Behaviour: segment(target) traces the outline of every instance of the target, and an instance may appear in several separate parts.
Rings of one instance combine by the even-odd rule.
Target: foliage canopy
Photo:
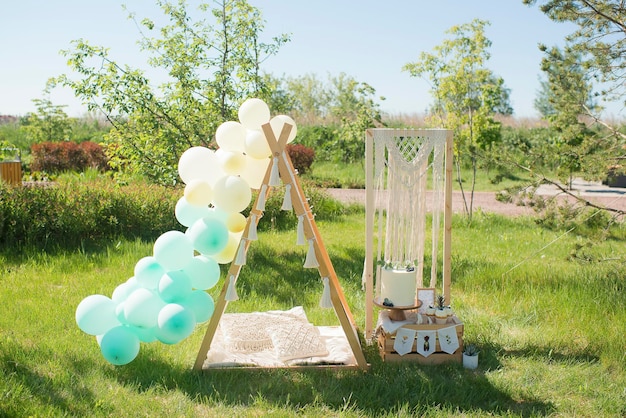
[[[77,96],[92,110],[103,112],[114,127],[106,138],[112,167],[134,174],[139,173],[161,184],[175,184],[177,180],[176,167],[180,155],[191,146],[200,145],[208,146],[217,127],[224,121],[235,119],[236,110],[243,99],[252,96],[263,98],[268,95],[267,77],[261,73],[261,62],[277,52],[281,45],[289,40],[288,35],[280,35],[267,44],[260,40],[264,26],[260,11],[243,0],[223,0],[200,4],[199,10],[209,15],[208,19],[194,21],[188,12],[184,0],[176,2],[157,0],[158,5],[170,23],[160,28],[150,19],[137,20],[134,14],[129,15],[141,29],[140,48],[149,54],[148,65],[167,72],[167,80],[159,86],[153,86],[143,71],[117,62],[110,56],[107,48],[92,45],[84,40],[73,41],[73,48],[63,52],[70,67],[80,78],[74,79],[67,75],[58,76],[53,82],[72,88]]]
[[[431,109],[430,123],[454,130],[457,173],[460,173],[460,166],[464,159],[470,161],[474,174],[472,178],[472,194],[475,181],[477,165],[476,154],[477,147],[487,151],[496,143],[500,141],[500,123],[493,118],[496,113],[511,114],[512,110],[508,100],[509,91],[504,84],[504,80],[486,67],[490,56],[488,50],[492,42],[485,36],[485,27],[490,23],[476,18],[470,23],[451,27],[447,32],[451,37],[445,40],[430,53],[422,52],[416,62],[406,64],[403,69],[415,77],[427,77],[430,81],[435,102]],[[471,218],[472,203],[470,198],[470,203],[464,207]],[[462,182],[459,175],[458,182],[462,188]]]

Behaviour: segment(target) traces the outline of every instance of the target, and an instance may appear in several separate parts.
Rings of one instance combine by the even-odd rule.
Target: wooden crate
[[[0,180],[12,185],[21,185],[22,181],[21,162],[17,161],[10,161],[6,162],[0,162]]]
[[[429,324],[425,325],[411,324],[404,325],[403,328],[418,330],[437,330],[456,325],[457,336],[459,343],[459,347],[454,353],[450,354],[441,351],[440,345],[437,339],[435,352],[426,357],[416,352],[416,339],[413,343],[412,352],[401,356],[394,349],[395,333],[386,333],[382,328],[378,334],[378,344],[381,357],[385,361],[405,361],[416,362],[421,364],[434,365],[450,362],[462,363],[463,339],[464,325],[454,316],[455,323],[449,323],[440,325],[436,324]]]

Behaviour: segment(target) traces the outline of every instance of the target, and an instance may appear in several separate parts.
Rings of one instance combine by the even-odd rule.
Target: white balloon
[[[245,166],[247,161],[246,156],[242,152],[236,151],[225,151],[220,149],[219,152],[216,152],[220,166],[223,172],[228,175],[239,175],[245,170]]]
[[[215,138],[218,145],[223,150],[244,152],[244,142],[246,134],[246,128],[241,123],[234,121],[227,121],[220,125],[217,129],[215,134]]]
[[[252,98],[246,100],[240,107],[238,111],[239,120],[243,126],[249,129],[253,129],[260,130],[262,125],[269,122],[270,118],[270,110],[267,104],[263,100],[256,98]]]
[[[268,143],[263,132],[256,130],[248,130],[245,139],[245,150],[246,154],[253,158],[259,159],[266,158],[270,157],[272,153]]]
[[[283,128],[286,123],[291,124],[292,128],[288,137],[287,143],[291,143],[295,139],[297,132],[297,127],[295,121],[290,117],[286,115],[277,115],[270,120],[270,124],[274,133],[276,140],[278,140]]]
[[[240,177],[236,176],[226,176],[219,180],[214,187],[214,197],[213,201],[216,207],[227,212],[241,212],[249,205],[252,196],[250,187],[246,181]]]
[[[207,180],[213,185],[219,178],[223,176],[214,152],[206,147],[197,146],[187,149],[181,156],[178,165],[178,171],[182,181],[186,184],[195,179],[202,179]]]
[[[252,189],[260,189],[264,179],[266,173],[271,161],[269,158],[259,159],[252,158],[248,156],[245,170],[239,175],[245,180]]]

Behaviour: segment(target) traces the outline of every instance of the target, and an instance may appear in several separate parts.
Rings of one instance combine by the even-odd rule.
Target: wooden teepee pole
[[[273,154],[273,160],[278,162],[278,166],[280,177],[285,185],[290,184],[293,208],[298,216],[303,216],[304,221],[303,225],[305,236],[313,241],[315,254],[319,264],[318,269],[322,277],[328,277],[332,303],[341,325],[357,362],[358,368],[367,369],[368,365],[361,348],[355,322],[327,252],[298,178],[295,174],[295,170],[285,148],[292,126],[286,123],[277,141],[269,123],[262,126],[263,131]],[[242,267],[233,262],[220,294],[196,359],[194,366],[194,370],[201,370],[205,361],[220,320],[227,306],[226,294],[228,290],[229,279],[232,275],[236,282]],[[272,163],[267,170],[262,184],[266,186],[266,193],[269,195]],[[261,195],[260,191],[254,204],[251,214],[258,215],[255,217],[257,224],[263,213],[256,208]],[[245,245],[244,251],[247,251],[251,241],[242,238],[239,245]],[[250,215],[243,236],[247,237],[252,217]]]

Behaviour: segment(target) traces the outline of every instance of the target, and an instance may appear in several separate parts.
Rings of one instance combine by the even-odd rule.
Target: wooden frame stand
[[[386,361],[413,361],[424,364],[438,364],[448,361],[456,361],[461,362],[462,358],[464,325],[455,317],[459,347],[453,354],[442,352],[438,342],[436,352],[426,357],[416,352],[415,341],[411,352],[402,356],[398,355],[393,348],[396,332],[389,333],[380,328],[374,333],[375,304],[374,299],[374,227],[375,214],[377,210],[374,193],[375,185],[374,161],[375,129],[368,129],[365,135],[366,149],[366,250],[364,272],[364,277],[366,297],[366,313],[365,336],[369,341],[375,337],[377,341],[381,357]],[[450,304],[451,273],[451,235],[452,213],[453,139],[453,132],[445,129],[445,151],[444,206],[443,233],[442,288],[441,293],[445,296],[446,304]],[[437,325],[408,324],[401,327],[417,331],[422,330],[434,331],[455,325],[453,324]],[[433,134],[432,130],[416,130],[400,130],[399,136],[426,137]]]

